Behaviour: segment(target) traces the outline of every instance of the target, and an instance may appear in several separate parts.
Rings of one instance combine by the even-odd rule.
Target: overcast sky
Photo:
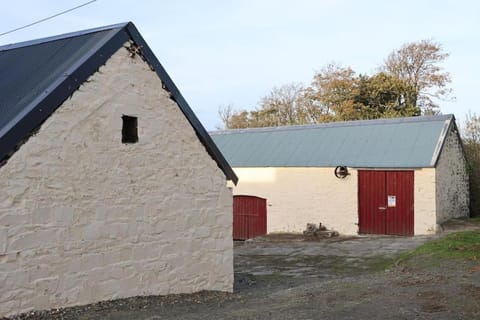
[[[371,74],[391,51],[408,42],[431,39],[441,44],[450,55],[443,67],[452,74],[455,101],[441,103],[441,113],[454,113],[461,123],[467,111],[480,112],[478,100],[480,88],[480,1],[444,0],[429,1],[415,0],[389,1],[359,0],[206,0],[202,1],[186,0],[168,1],[156,0],[99,0],[74,11],[34,26],[0,37],[0,44],[6,44],[122,22],[133,21],[205,127],[210,130],[221,124],[217,112],[220,105],[232,104],[237,108],[255,109],[260,98],[269,93],[272,87],[292,82],[309,84],[315,71],[333,61],[352,67],[356,72]],[[6,0],[1,7],[0,34],[84,3],[89,0]]]

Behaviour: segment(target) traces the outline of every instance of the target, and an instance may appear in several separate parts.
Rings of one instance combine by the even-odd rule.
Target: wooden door
[[[237,240],[244,240],[258,236],[265,235],[267,232],[267,218],[266,199],[254,196],[236,195],[233,202],[233,238]]]
[[[413,191],[414,175],[413,171],[387,171],[359,170],[358,175],[359,222],[359,232],[373,234],[406,235],[413,235],[414,231],[414,206]]]

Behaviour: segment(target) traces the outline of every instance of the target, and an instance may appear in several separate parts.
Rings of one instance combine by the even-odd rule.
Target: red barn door
[[[266,199],[253,196],[236,195],[238,196],[234,196],[233,207],[233,238],[237,240],[244,240],[258,236],[264,235],[267,233],[266,206]]]
[[[358,173],[359,224],[359,232],[373,234],[405,235],[409,236],[414,234],[414,191],[413,187],[414,183],[414,171],[383,171],[361,170]]]

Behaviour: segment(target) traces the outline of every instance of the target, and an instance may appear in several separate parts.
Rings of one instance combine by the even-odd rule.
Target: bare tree
[[[278,87],[274,87],[271,92],[260,100],[260,109],[256,111],[264,115],[266,121],[265,126],[293,125],[305,123],[305,119],[299,118],[298,107],[298,101],[304,89],[302,84],[298,83],[291,83]]]
[[[219,106],[218,113],[218,115],[223,124],[223,128],[217,127],[217,129],[223,129],[230,128],[230,127],[229,123],[234,113],[235,112],[232,104],[226,104],[228,105],[223,105]]]
[[[442,100],[450,98],[452,91],[448,86],[451,81],[450,74],[444,71],[440,64],[450,55],[442,51],[441,45],[430,40],[423,40],[418,42],[407,43],[399,49],[392,52],[383,63],[381,70],[396,77],[407,82],[413,89],[413,93],[408,94],[406,98],[409,105],[417,106],[421,108],[424,114],[434,114],[439,112],[439,108],[433,99],[438,99]]]
[[[473,113],[469,111],[466,116],[463,129],[463,137],[465,142],[468,143],[475,143],[480,145],[480,116],[475,113]]]
[[[299,107],[299,103],[304,89],[302,84],[297,83],[292,83],[278,87],[274,87],[271,92],[260,100],[259,107],[252,111],[240,110],[234,110],[232,105],[221,106],[218,112],[225,128],[232,129],[239,128],[264,127],[299,124],[306,123],[307,119],[300,118],[303,114],[297,110]]]

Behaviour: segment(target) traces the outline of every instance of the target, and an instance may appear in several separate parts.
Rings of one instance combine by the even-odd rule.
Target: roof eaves
[[[199,139],[205,147],[210,156],[216,161],[219,168],[223,171],[227,178],[233,182],[236,186],[238,178],[231,167],[210,136],[196,116],[172,80],[138,31],[132,22],[127,24],[126,28],[130,36],[135,43],[141,47],[142,54],[151,67],[157,74],[162,81],[167,90],[170,92],[172,98],[178,105],[180,109],[194,129]]]
[[[439,158],[448,134],[452,125],[453,122],[454,124],[454,118],[453,116],[450,118],[445,120],[445,122],[443,126],[440,134],[435,148],[432,157],[430,164],[430,167],[436,167]]]
[[[466,159],[466,157],[465,148],[455,120],[456,120],[454,116],[452,114],[452,117],[446,131],[445,132],[442,130],[441,144],[439,151],[435,159],[432,158],[432,163],[433,163],[432,167],[436,167],[438,162],[440,158],[441,153],[443,150],[445,143],[446,140],[450,131],[454,131],[454,133],[457,136],[464,159]]]

